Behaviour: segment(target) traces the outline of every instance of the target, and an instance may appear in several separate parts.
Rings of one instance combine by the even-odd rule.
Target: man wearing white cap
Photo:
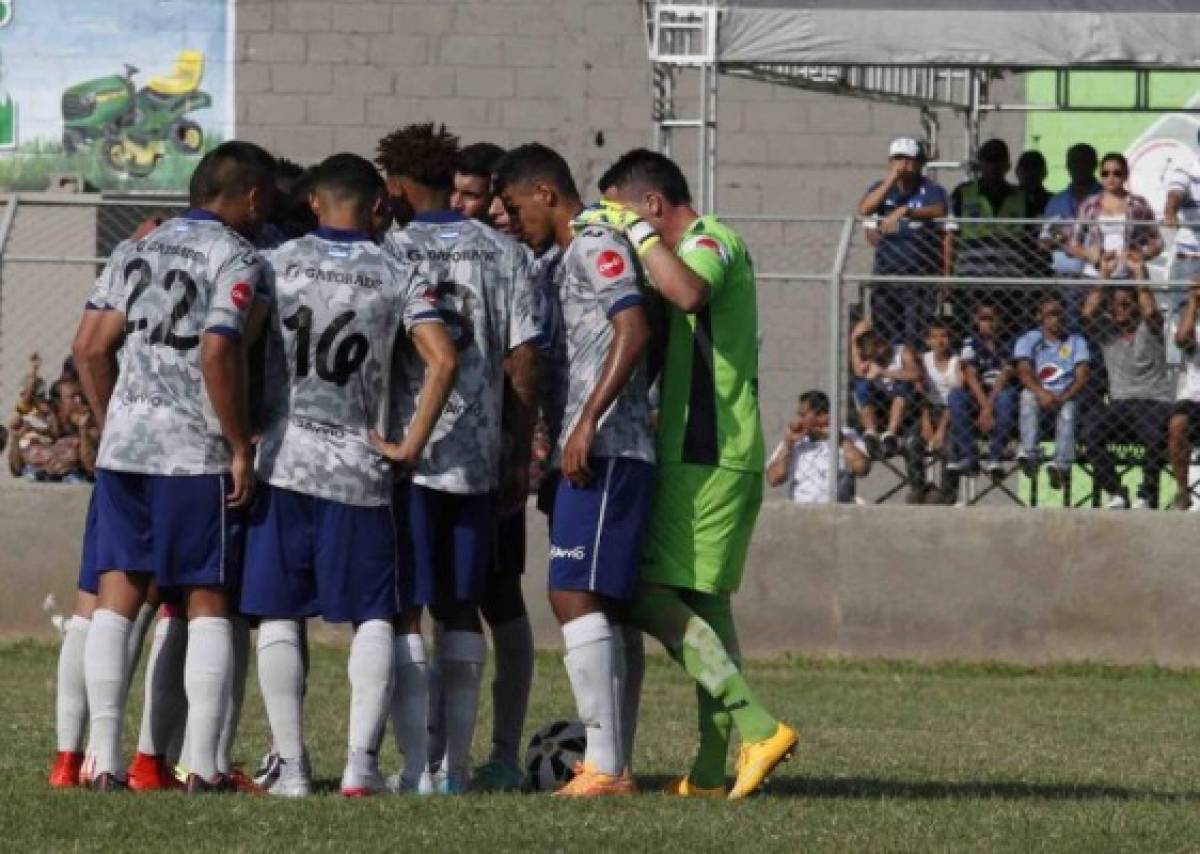
[[[877,286],[872,290],[871,311],[875,328],[892,344],[918,345],[933,306],[934,289],[900,282],[905,278],[936,275],[940,272],[941,255],[937,228],[930,221],[945,217],[947,212],[947,194],[941,186],[923,176],[922,172],[926,159],[922,144],[912,137],[901,137],[892,141],[889,147],[889,172],[885,178],[872,184],[858,205],[859,216],[876,218],[866,224],[866,238],[877,249],[872,274],[902,280]]]

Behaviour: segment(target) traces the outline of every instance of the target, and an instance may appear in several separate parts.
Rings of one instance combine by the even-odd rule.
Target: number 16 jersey
[[[265,254],[273,269],[271,288],[275,304],[268,347],[267,402],[269,417],[256,461],[259,477],[274,486],[351,505],[382,506],[391,502],[390,465],[370,446],[368,429],[384,432],[393,348],[399,335],[422,323],[441,322],[434,292],[415,268],[382,251],[364,232],[320,229]]]
[[[266,273],[265,263],[251,244],[206,211],[192,210],[161,225],[140,241],[121,243],[101,276],[107,278],[108,306],[125,316],[125,337],[119,374],[109,406],[96,466],[103,469],[157,475],[202,475],[228,472],[231,456],[203,383],[200,365],[201,339],[206,332],[240,338],[257,287]]]

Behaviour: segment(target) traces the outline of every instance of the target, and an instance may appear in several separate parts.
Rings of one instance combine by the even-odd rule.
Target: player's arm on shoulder
[[[680,245],[675,253],[660,242],[650,247],[642,256],[642,261],[649,276],[664,298],[684,312],[697,313],[707,305],[713,293],[724,280],[728,260],[724,248],[712,237],[688,237]]]

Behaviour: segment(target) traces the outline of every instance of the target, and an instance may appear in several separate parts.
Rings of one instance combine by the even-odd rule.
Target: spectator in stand
[[[1029,211],[1025,191],[1006,180],[1011,167],[1009,148],[1002,139],[990,139],[981,145],[976,155],[977,179],[956,186],[951,198],[951,215],[956,219],[947,224],[943,247],[943,273],[948,276],[1008,278],[1022,278],[1030,275],[1027,240],[1022,225],[1003,225],[1001,220],[1029,218]],[[973,286],[958,286],[950,289],[949,295],[955,334],[966,334],[975,302],[982,298],[1007,305],[1006,316],[1016,330],[1029,322],[1027,310],[1018,292],[1012,286],[985,291]]]
[[[919,361],[911,348],[903,344],[889,344],[873,327],[870,318],[863,318],[852,330],[850,340],[850,357],[854,381],[853,396],[863,432],[863,440],[871,459],[886,459],[900,452],[902,435],[909,503],[923,503],[926,489],[924,447],[920,434],[920,422],[913,409],[916,388],[922,377]],[[880,435],[881,425],[885,431]]]
[[[1191,509],[1190,468],[1193,430],[1200,425],[1200,306],[1200,281],[1196,281],[1190,288],[1185,302],[1181,304],[1174,319],[1174,340],[1185,356],[1175,395],[1175,403],[1168,422],[1168,454],[1177,489],[1171,509],[1186,510]]]
[[[1016,424],[1018,395],[1013,383],[1014,373],[1007,344],[1000,336],[999,308],[989,302],[980,302],[975,306],[973,331],[963,339],[960,357],[965,388],[952,390],[948,399],[954,457],[949,467],[960,472],[973,472],[978,464],[975,440],[975,428],[988,439],[988,456],[983,462],[983,470],[994,479],[1002,478],[1005,472],[1003,462],[1006,446]]]
[[[872,274],[890,280],[876,283],[871,290],[871,310],[877,329],[885,340],[915,346],[921,334],[921,327],[934,310],[934,289],[905,281],[914,277],[933,276],[939,273],[938,228],[934,221],[947,215],[947,197],[943,188],[922,174],[926,158],[923,146],[915,138],[903,137],[892,141],[889,147],[889,171],[885,178],[872,184],[858,205],[858,216],[875,218],[865,224],[866,238],[876,250]]]
[[[1026,207],[1026,215],[1030,218],[1041,218],[1045,213],[1051,195],[1044,185],[1045,180],[1048,175],[1048,168],[1044,155],[1038,150],[1027,150],[1019,156],[1014,170],[1018,185],[1025,195]]]
[[[55,481],[78,482],[90,479],[93,474],[99,435],[77,378],[73,372],[73,363],[64,363],[64,374],[50,387],[49,398],[44,393],[45,386],[38,375],[40,360],[36,353],[31,359],[31,372],[25,381],[15,415],[9,425],[14,440],[9,450],[9,464],[12,475],[34,481]]]
[[[1200,276],[1200,188],[1200,164],[1194,162],[1177,164],[1168,176],[1167,185],[1168,193],[1164,209],[1164,222],[1169,226],[1178,228],[1168,278],[1174,281],[1196,281]]]
[[[1045,296],[1039,306],[1040,325],[1021,336],[1015,344],[1014,353],[1018,377],[1023,388],[1019,400],[1019,427],[1021,446],[1018,459],[1025,474],[1032,479],[1036,476],[1041,459],[1040,438],[1043,421],[1053,417],[1055,449],[1053,460],[1046,466],[1051,488],[1060,489],[1075,459],[1075,433],[1078,397],[1087,384],[1090,373],[1088,344],[1080,334],[1067,332],[1064,326],[1064,307],[1060,297]]]
[[[1167,422],[1170,414],[1171,387],[1167,369],[1163,319],[1151,290],[1143,285],[1138,287],[1092,288],[1082,307],[1087,337],[1100,349],[1107,378],[1107,401],[1097,398],[1084,410],[1081,435],[1096,486],[1112,496],[1111,508],[1130,508],[1128,489],[1122,484],[1107,444],[1133,438],[1144,447],[1143,480],[1137,494],[1137,508],[1157,508],[1161,472],[1164,466]],[[1146,274],[1144,263],[1130,264],[1136,278],[1143,282]],[[1101,307],[1107,298],[1108,312],[1102,315]]]
[[[929,324],[927,330],[927,350],[922,355],[922,381],[924,405],[921,410],[921,435],[923,443],[931,453],[940,456],[949,463],[953,458],[948,436],[950,425],[949,396],[963,387],[963,379],[960,356],[952,348],[949,329],[943,320],[935,318]],[[958,475],[948,464],[943,467],[940,488],[928,491],[925,497],[926,503],[953,504],[957,495]]]
[[[1127,185],[1129,170],[1125,157],[1118,153],[1108,153],[1101,159],[1100,170],[1102,190],[1084,200],[1079,207],[1077,224],[1067,248],[1069,254],[1084,262],[1084,277],[1101,278],[1101,265],[1107,260],[1113,263],[1110,278],[1131,279],[1136,266],[1155,257],[1162,251],[1163,245],[1153,210],[1145,198],[1129,192]]]
[[[1044,212],[1045,219],[1073,221],[1078,218],[1079,209],[1084,200],[1103,190],[1096,178],[1098,156],[1094,147],[1085,143],[1078,143],[1069,148],[1066,155],[1066,167],[1071,180],[1068,186],[1050,198]],[[1046,222],[1038,236],[1044,249],[1051,251],[1051,264],[1053,275],[1057,278],[1079,279],[1084,276],[1085,261],[1071,255],[1067,250],[1075,229],[1074,224],[1057,226]],[[1067,311],[1066,324],[1068,329],[1077,329],[1081,318],[1081,307],[1084,297],[1083,288],[1066,288],[1063,294]]]
[[[828,395],[818,390],[809,390],[800,395],[796,418],[790,422],[784,436],[767,463],[766,476],[770,486],[786,485],[789,498],[796,504],[821,504],[829,501],[830,451],[829,435],[830,424]],[[838,503],[853,503],[855,499],[855,479],[868,475],[871,465],[866,447],[858,433],[849,428],[842,428],[838,459]]]

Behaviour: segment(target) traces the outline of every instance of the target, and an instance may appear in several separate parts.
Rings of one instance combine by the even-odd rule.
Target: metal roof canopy
[[[708,212],[715,206],[719,74],[725,74],[810,90],[868,99],[917,108],[935,157],[940,113],[953,113],[962,119],[967,152],[977,149],[983,115],[995,111],[1200,112],[1200,105],[1154,105],[1151,95],[1151,76],[1200,70],[1200,0],[921,0],[901,5],[897,0],[641,0],[653,77],[653,118],[657,148],[669,153],[675,130],[698,131],[698,202]],[[1071,99],[1071,71],[1133,71],[1133,100],[1079,104]],[[991,100],[991,83],[1005,75],[1045,69],[1056,73],[1054,104],[1002,103]],[[681,117],[677,100],[677,79],[683,69],[697,70],[699,89],[694,115]]]

